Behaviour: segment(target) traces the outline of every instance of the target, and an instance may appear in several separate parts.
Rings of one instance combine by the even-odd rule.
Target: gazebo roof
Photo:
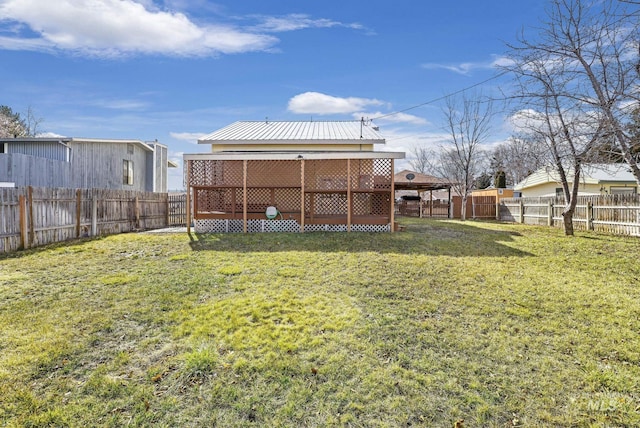
[[[402,170],[394,175],[395,190],[408,190],[425,191],[443,189],[450,189],[451,185],[448,180],[408,170]]]

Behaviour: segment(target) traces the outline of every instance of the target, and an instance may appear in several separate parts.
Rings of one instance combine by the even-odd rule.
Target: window
[[[133,161],[128,160],[124,160],[123,163],[123,184],[126,185],[133,185]]]
[[[623,194],[630,195],[628,194],[635,195],[637,192],[637,187],[634,186],[630,187],[624,187],[618,186],[620,187],[611,186],[610,189],[610,194],[614,195],[617,194]]]
[[[564,197],[564,192],[562,187],[560,187],[555,189],[556,196],[557,198]]]

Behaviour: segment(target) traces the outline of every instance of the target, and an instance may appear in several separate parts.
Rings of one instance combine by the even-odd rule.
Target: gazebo
[[[394,160],[404,158],[404,153],[375,151],[373,146],[385,144],[384,138],[364,121],[324,122],[276,122],[267,120],[255,122],[236,122],[202,138],[197,143],[211,146],[211,153],[184,154],[188,204],[194,210],[187,215],[193,218],[196,232],[259,232],[282,231],[297,232],[320,231],[393,231],[394,213]]]
[[[449,209],[451,201],[451,183],[447,180],[429,175],[407,170],[403,170],[395,174],[394,178],[395,188],[396,191],[404,191],[417,192],[416,198],[401,199],[398,204],[398,210],[401,215],[422,217],[426,214],[431,218],[434,214],[433,191],[446,190],[448,203],[446,204],[447,216],[450,216]],[[426,206],[426,213],[425,210],[425,205],[422,200],[422,193],[429,192],[429,202]]]

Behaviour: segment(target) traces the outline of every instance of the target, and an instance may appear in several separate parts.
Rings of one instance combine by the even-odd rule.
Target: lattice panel
[[[366,193],[356,193],[352,195],[352,215],[358,216],[359,215],[372,215],[372,194]]]
[[[390,207],[391,203],[390,194],[371,194],[371,215],[384,216],[390,216]]]
[[[194,228],[196,233],[243,233],[243,224],[242,220],[229,220],[207,219],[203,219],[201,220],[195,220],[194,224]]]
[[[373,165],[374,159],[364,159],[360,160],[351,160],[351,188],[355,190],[373,190],[373,173],[374,175]]]
[[[191,160],[187,162],[188,177],[189,179],[189,185],[196,186],[212,186],[217,185],[222,179],[220,167],[221,163],[220,161],[203,160]]]
[[[222,161],[222,170],[223,182],[219,185],[227,186],[242,187],[244,183],[244,168],[243,161],[227,161]]]
[[[291,160],[256,160],[254,161],[248,161],[247,170],[247,187],[254,187],[267,186],[270,187],[301,187],[301,167],[299,161]]]
[[[373,163],[373,183],[374,189],[391,189],[392,177],[393,172],[391,167],[392,163],[392,159],[375,159]]]
[[[323,231],[330,232],[346,232],[347,230],[346,225],[324,224],[310,224],[305,226],[305,232],[319,232]]]
[[[189,185],[194,186],[243,186],[243,161],[203,160],[189,160],[187,164],[189,181]]]
[[[219,220],[205,219],[194,221],[194,228],[196,233],[243,233],[243,220]],[[248,231],[253,233],[270,232],[300,232],[300,225],[294,220],[285,220],[281,221],[273,220],[250,220],[248,223]],[[346,232],[347,228],[345,225],[312,224],[314,225],[305,225],[304,232]],[[384,225],[377,225],[355,224],[350,227],[353,232],[391,232],[390,224]]]
[[[346,193],[311,193],[305,195],[305,212],[309,215],[323,216],[324,215],[346,215],[348,207]]]
[[[291,219],[285,220],[248,220],[247,225],[248,232],[252,233],[275,232],[300,232],[300,225],[296,221]]]
[[[247,188],[247,212],[264,212],[268,206],[273,205],[272,198],[272,189],[264,188]]]
[[[313,160],[305,162],[305,188],[316,190],[346,190],[348,185],[347,174],[347,160]]]
[[[356,224],[351,226],[351,231],[356,232],[391,232],[391,224],[381,225]]]
[[[284,212],[295,213],[293,212],[299,213],[301,209],[301,188],[279,188],[274,190],[274,203],[273,205],[277,207],[279,211]]]
[[[353,194],[352,211],[352,215],[367,215],[388,217],[390,212],[390,194],[372,193],[358,193]]]
[[[197,205],[198,212],[222,212],[226,211],[226,205],[230,195],[230,189],[196,189],[195,194],[197,201]]]

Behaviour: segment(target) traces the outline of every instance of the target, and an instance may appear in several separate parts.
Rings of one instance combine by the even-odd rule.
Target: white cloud
[[[317,114],[321,115],[338,114],[345,114],[357,112],[368,106],[385,104],[377,99],[371,99],[351,97],[344,98],[332,96],[316,92],[307,92],[295,96],[289,100],[288,106],[288,110],[294,113],[303,114]]]
[[[45,132],[43,133],[39,133],[35,136],[37,137],[42,138],[67,138],[67,137],[56,133],[50,132]]]
[[[279,40],[272,36],[252,32],[225,25],[197,25],[182,13],[161,11],[132,0],[4,0],[0,5],[0,22],[12,24],[14,28],[0,37],[0,47],[6,49],[51,50],[62,50],[102,56],[114,56],[137,53],[188,56],[200,56],[266,50]],[[18,30],[14,27],[16,23],[25,24]]]
[[[465,62],[457,64],[451,64],[429,63],[422,64],[422,68],[429,69],[444,69],[463,75],[469,75],[472,71],[480,69],[493,69],[506,66],[513,64],[513,60],[507,57],[501,56],[495,56],[491,61],[479,62]]]
[[[170,136],[175,139],[188,142],[192,144],[198,144],[198,140],[208,134],[203,133],[199,133],[181,132],[182,133],[176,132],[170,132]]]
[[[144,110],[149,107],[149,103],[147,102],[129,99],[125,99],[105,100],[95,99],[97,100],[90,101],[89,104],[95,106],[113,110]]]
[[[365,113],[363,112],[353,113],[353,117],[356,119],[365,118],[369,118],[373,119],[377,123],[402,123],[414,125],[425,125],[429,123],[427,120],[421,117],[405,113],[383,113],[378,111],[374,113]]]
[[[309,28],[322,28],[343,27],[360,30],[364,28],[361,24],[353,23],[348,24],[328,19],[314,19],[305,14],[289,14],[289,15],[278,17],[266,17],[262,16],[256,17],[264,21],[255,27],[257,30],[268,32],[281,32],[299,30]]]

